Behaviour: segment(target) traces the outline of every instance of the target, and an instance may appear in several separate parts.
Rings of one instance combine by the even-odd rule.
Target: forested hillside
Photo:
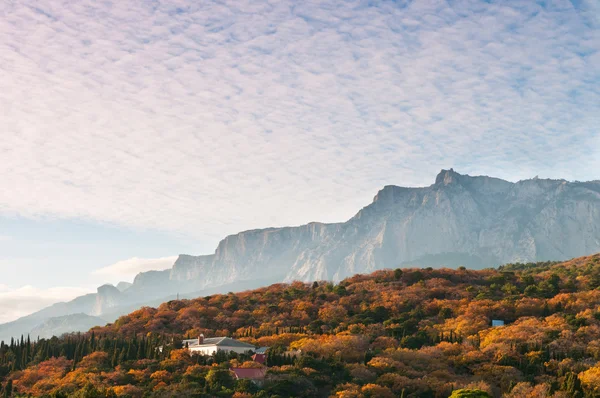
[[[335,284],[326,282],[279,284],[251,291],[167,302],[156,308],[144,308],[120,318],[114,323],[83,334],[38,340],[32,336],[2,343],[0,350],[0,378],[3,396],[150,397],[188,396],[193,397],[438,397],[459,396],[478,389],[478,396],[535,397],[600,397],[600,254],[561,263],[511,264],[488,270],[412,269],[383,270],[367,275],[357,275]],[[265,383],[234,379],[230,367],[262,367],[247,355],[191,356],[180,340],[196,337],[202,333],[206,336],[230,336],[258,346],[268,346]],[[504,321],[504,326],[492,327],[492,320]]]
[[[97,292],[78,297],[66,303],[57,303],[27,316],[0,326],[0,338],[8,339],[15,334],[28,333],[36,335],[45,331],[85,331],[90,319],[66,316],[81,313],[113,321],[119,316],[143,306],[155,306],[162,302],[183,295],[188,298],[204,295],[251,289],[279,282],[326,280],[337,282],[358,273],[368,273],[395,265],[450,267],[464,265],[474,269],[495,267],[506,262],[562,260],[600,252],[600,181],[570,182],[563,180],[529,179],[515,183],[491,177],[463,175],[451,170],[441,170],[431,185],[424,187],[384,186],[370,203],[345,222],[331,224],[314,222],[299,226],[247,230],[227,237],[220,242],[213,254],[196,256],[181,254],[169,270],[140,272],[130,284],[122,284],[120,289],[107,283],[97,288]]]

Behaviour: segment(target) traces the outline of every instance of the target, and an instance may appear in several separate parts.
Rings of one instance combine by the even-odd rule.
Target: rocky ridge
[[[246,289],[283,281],[339,280],[354,274],[407,265],[489,267],[506,263],[568,259],[600,252],[600,181],[576,182],[535,178],[514,183],[491,177],[462,175],[451,169],[440,171],[433,184],[427,187],[411,188],[386,186],[378,192],[371,203],[346,222],[329,224],[313,223],[295,227],[269,228],[242,232],[227,237],[220,242],[214,254],[197,256],[180,255],[170,270],[139,273],[132,284],[106,285],[99,287],[97,293],[80,297],[68,303],[59,303],[17,321],[0,326],[0,339],[19,330],[23,333],[49,318],[79,313],[111,319],[134,308],[178,294],[190,296]]]

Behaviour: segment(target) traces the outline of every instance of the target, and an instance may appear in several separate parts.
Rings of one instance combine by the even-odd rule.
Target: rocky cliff
[[[170,270],[145,272],[138,275],[131,286],[122,283],[119,288],[108,285],[101,286],[96,294],[84,296],[67,303],[60,303],[9,324],[0,325],[0,337],[18,329],[22,332],[49,318],[80,312],[111,319],[138,306],[179,294],[189,296],[237,290],[283,281],[339,280],[349,275],[405,265],[489,267],[511,262],[562,260],[600,252],[600,181],[584,182],[569,182],[562,180],[531,179],[514,183],[491,177],[461,175],[451,170],[441,170],[432,186],[417,188],[387,186],[378,192],[371,203],[346,222],[333,224],[313,223],[301,226],[246,231],[227,237],[220,242],[214,254],[199,256],[181,255]]]
[[[462,175],[450,170],[442,170],[431,186],[419,188],[387,186],[377,193],[372,203],[361,210],[348,222],[333,224],[313,223],[301,226],[248,231],[224,238],[214,254],[207,256],[180,256],[170,272],[169,279],[188,283],[192,281],[199,288],[252,278],[258,275],[268,275],[281,280],[340,279],[355,273],[369,272],[375,269],[409,264],[484,267],[519,261],[560,260],[600,252],[600,180],[587,183],[534,179],[514,183],[491,177]]]

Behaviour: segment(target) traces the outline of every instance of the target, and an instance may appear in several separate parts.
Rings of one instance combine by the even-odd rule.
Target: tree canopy
[[[154,308],[145,307],[88,332],[44,339],[24,336],[0,343],[0,397],[34,396],[51,397],[161,397],[178,396],[217,397],[492,397],[591,397],[600,395],[600,255],[558,263],[508,264],[497,269],[410,269],[380,270],[368,275],[356,275],[335,284],[326,281],[282,283],[246,292],[213,295],[189,300],[172,300]],[[207,337],[229,336],[257,346],[268,346],[265,380],[237,379],[230,369],[260,367],[250,355],[219,352],[213,356],[192,355],[180,344],[183,338],[192,338],[202,333]],[[504,326],[492,327],[492,320],[504,320]]]

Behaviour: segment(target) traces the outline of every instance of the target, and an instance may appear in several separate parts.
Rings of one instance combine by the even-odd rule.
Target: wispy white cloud
[[[152,259],[146,258],[138,258],[136,257],[120,261],[108,266],[99,269],[93,272],[93,274],[107,278],[114,282],[125,281],[132,281],[133,279],[138,273],[153,270],[162,270],[170,268],[176,260],[178,256],[173,256],[169,257],[157,258]]]
[[[0,282],[0,324],[14,320],[59,302],[69,301],[81,295],[96,292],[96,287],[61,287],[43,288],[27,285],[16,288]],[[130,258],[96,270],[91,273],[98,278],[96,285],[101,285],[105,283],[116,283],[122,281],[131,281],[140,272],[152,270],[162,270],[170,268],[176,260],[177,256],[158,258]]]
[[[126,225],[178,231],[211,241],[244,228],[347,219],[384,184],[429,185],[440,168],[453,166],[459,171],[518,179],[538,175],[582,179],[597,178],[593,163],[599,158],[600,90],[600,33],[595,0],[534,2],[528,1],[423,0],[407,1],[232,1],[108,2],[52,0],[24,0],[0,3],[0,116],[2,127],[0,145],[0,174],[3,178],[0,212],[37,217],[43,215],[87,218]]]
[[[57,287],[46,289],[42,289],[28,285],[17,288],[12,288],[5,285],[0,285],[0,324],[11,321],[39,310],[55,303],[64,301],[68,301],[78,296],[93,292],[96,289],[91,289],[76,287]]]

